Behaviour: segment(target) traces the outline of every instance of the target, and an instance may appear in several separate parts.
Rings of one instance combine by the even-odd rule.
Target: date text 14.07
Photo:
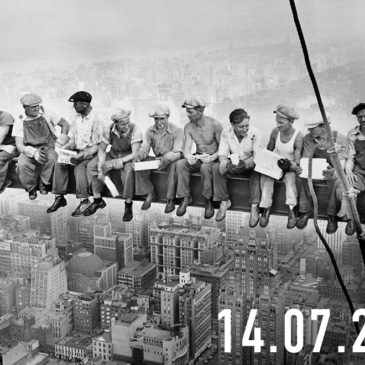
[[[298,353],[303,349],[304,343],[304,320],[303,313],[298,309],[290,309],[285,313],[284,320],[284,345],[286,350],[291,353]],[[261,352],[261,348],[265,346],[264,342],[261,338],[261,328],[255,327],[254,329],[254,324],[257,313],[257,309],[251,309],[243,335],[242,342],[242,347],[253,347],[255,353]],[[311,312],[311,321],[321,321],[314,345],[313,352],[320,352],[323,341],[330,316],[330,309],[313,309]],[[218,320],[224,319],[224,352],[230,353],[232,344],[231,329],[231,309],[225,309],[219,312]],[[365,353],[365,345],[363,345],[365,337],[365,326],[363,326],[351,349],[355,353]],[[353,321],[358,322],[361,317],[365,317],[365,309],[359,309],[354,312]],[[275,344],[270,344],[272,352],[276,352],[276,348]],[[292,322],[296,323],[296,333],[292,333],[293,329]],[[292,338],[296,338],[296,344],[292,343]],[[252,330],[253,330],[253,339],[250,339]]]

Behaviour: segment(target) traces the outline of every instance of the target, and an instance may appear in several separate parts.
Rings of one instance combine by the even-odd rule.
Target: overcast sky
[[[184,49],[197,49],[220,48],[232,43],[236,46],[275,43],[279,43],[289,36],[291,40],[297,40],[288,0],[8,0],[1,3],[0,22],[2,29],[0,36],[1,47],[0,72],[10,65],[28,65],[40,62],[47,64],[77,63],[87,61],[93,62],[105,59],[118,59],[129,55],[152,54],[163,54]],[[296,0],[300,17],[308,41],[340,41],[358,39],[363,43],[365,37],[365,0]]]

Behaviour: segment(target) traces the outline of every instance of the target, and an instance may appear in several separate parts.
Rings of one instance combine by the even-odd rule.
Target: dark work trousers
[[[310,192],[308,184],[308,180],[300,177],[299,182],[300,186],[299,205],[299,213],[309,213],[313,211],[313,203]],[[335,217],[339,208],[340,202],[336,197],[336,190],[340,182],[336,179],[330,179],[326,181],[327,186],[327,190],[329,193],[328,199],[327,214]]]
[[[80,161],[74,168],[74,172],[76,184],[76,198],[85,199],[89,197],[89,187],[91,179],[89,175],[87,170],[87,166],[90,161],[90,158]],[[55,165],[54,172],[52,189],[52,193],[56,195],[63,195],[67,194],[67,189],[69,178],[69,171],[70,165],[66,164],[62,164],[57,162]]]
[[[10,162],[13,158],[18,156],[18,152],[16,151],[13,153],[9,154],[8,152],[1,150],[0,153],[0,189],[1,191],[3,187],[6,182],[7,173],[9,165]]]
[[[151,170],[147,170],[143,171],[135,171],[136,179],[136,195],[142,195],[153,194],[154,188],[150,180]],[[168,172],[167,180],[167,184],[166,199],[170,200],[175,198],[176,187],[177,183],[176,168],[178,160],[171,163],[163,170]],[[144,160],[153,160],[156,158],[149,156]]]
[[[124,199],[131,199],[134,197],[135,183],[135,174],[133,170],[133,162],[128,162],[124,164],[122,169],[115,169],[111,170],[108,174],[116,186],[120,195]],[[90,161],[87,167],[89,174],[91,178],[91,183],[92,189],[94,193],[101,193],[105,186],[103,182],[98,179],[98,160],[99,159],[95,158]],[[109,160],[112,158],[108,152],[105,160]]]
[[[21,182],[27,192],[37,187],[39,179],[46,185],[48,185],[52,182],[52,178],[55,164],[57,160],[58,156],[54,149],[54,143],[52,143],[48,146],[47,155],[47,162],[43,164],[38,163],[35,159],[27,156],[23,153],[21,153],[18,160],[17,169],[17,173]]]
[[[203,198],[211,199],[213,196],[213,180],[212,169],[216,161],[207,163],[204,163],[199,160],[193,165],[190,165],[186,159],[182,159],[177,161],[176,169],[177,175],[177,184],[176,197],[181,198],[186,197],[190,195],[190,174],[200,172],[201,176],[202,194]]]
[[[230,199],[228,188],[228,179],[231,177],[244,177],[249,178],[250,182],[250,204],[259,204],[261,197],[260,178],[260,174],[253,170],[248,170],[240,174],[234,175],[227,173],[222,175],[219,170],[219,163],[216,163],[213,167],[214,193],[213,201],[225,201]]]

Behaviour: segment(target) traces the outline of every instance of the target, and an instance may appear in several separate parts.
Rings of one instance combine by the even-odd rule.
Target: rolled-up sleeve
[[[131,141],[131,145],[135,143],[141,143],[143,140],[143,135],[140,129],[136,126],[133,132],[132,138]]]
[[[24,137],[23,126],[23,120],[19,118],[17,119],[16,119],[13,126],[12,135],[14,137]]]
[[[354,160],[356,154],[355,145],[356,137],[357,139],[356,134],[353,133],[353,131],[350,131],[347,136],[345,146],[345,150],[346,158]]]
[[[102,136],[101,140],[107,145],[109,145],[111,143],[110,136],[112,125],[114,123],[112,123],[108,125],[105,125],[103,129]]]
[[[139,152],[143,153],[143,158],[146,158],[149,154],[152,143],[152,139],[151,132],[150,130],[146,130],[148,131],[146,132],[140,149]]]
[[[223,131],[221,135],[221,137],[218,152],[218,156],[223,156],[228,158],[230,154],[230,149],[228,139],[229,138],[228,135],[227,131]]]
[[[92,130],[91,141],[91,145],[95,145],[99,144],[102,140],[103,130],[104,123],[102,119],[96,118],[94,121]]]
[[[183,153],[184,139],[184,134],[182,129],[177,127],[173,134],[173,139],[174,137],[173,144],[173,148],[172,152],[178,153],[179,152]]]

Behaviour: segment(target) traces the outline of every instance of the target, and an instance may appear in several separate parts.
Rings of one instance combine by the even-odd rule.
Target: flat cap
[[[182,108],[205,108],[206,104],[200,97],[196,96],[197,97],[190,97],[186,99],[182,105]]]
[[[299,115],[298,114],[293,107],[288,106],[282,104],[278,105],[276,110],[273,112],[280,116],[284,118],[288,118],[293,120],[298,119],[299,119]]]
[[[21,97],[20,102],[23,106],[31,106],[38,105],[42,103],[42,99],[39,95],[32,93],[27,93]]]
[[[163,117],[168,116],[170,115],[170,111],[169,107],[165,104],[156,104],[151,109],[149,113],[149,116],[154,118],[155,117]]]
[[[129,117],[131,113],[131,111],[123,108],[115,108],[112,113],[111,118],[113,121]]]
[[[305,122],[305,126],[307,129],[311,129],[316,127],[324,123],[321,113],[318,112],[311,116],[309,120]],[[327,113],[327,119],[330,123],[330,118]]]
[[[358,105],[353,108],[352,113],[354,115],[355,115],[360,111],[364,109],[365,109],[365,103],[359,103]]]
[[[79,91],[69,97],[68,101],[71,102],[75,102],[79,101],[89,103],[91,102],[92,98],[91,94],[85,91]]]

